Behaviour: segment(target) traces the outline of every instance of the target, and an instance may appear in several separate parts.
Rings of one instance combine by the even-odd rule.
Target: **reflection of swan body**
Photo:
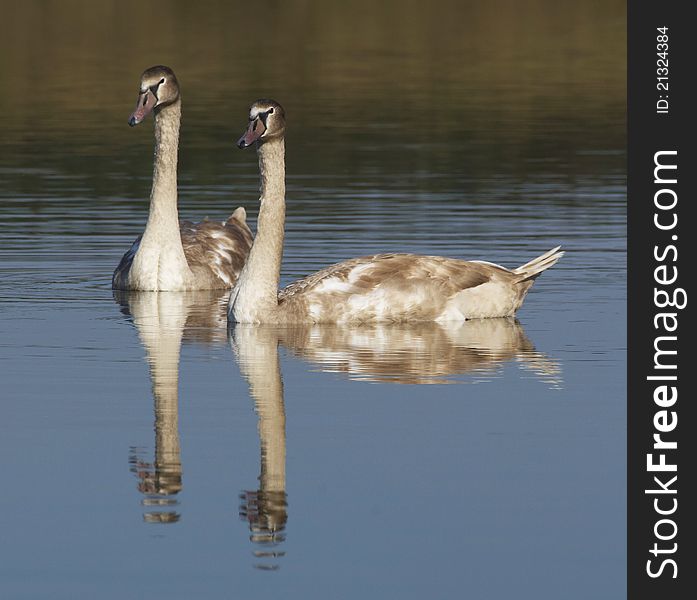
[[[146,70],[142,76],[137,106],[128,123],[132,126],[138,124],[152,111],[154,115],[156,144],[149,216],[145,230],[126,253],[114,273],[112,283],[114,289],[175,291],[203,289],[228,289],[233,286],[249,252],[253,238],[246,222],[246,215],[243,208],[237,208],[225,223],[206,221],[196,224],[185,221],[179,222],[177,204],[177,160],[181,107],[181,101],[178,83],[174,73],[168,67],[158,66]]]
[[[382,254],[349,260],[329,267],[292,284],[278,293],[285,221],[285,112],[275,100],[259,100],[250,109],[248,130],[239,141],[240,148],[256,143],[261,177],[261,201],[257,234],[248,259],[231,294],[228,312],[230,320],[241,323],[291,323],[461,321],[466,319],[511,316],[517,311],[537,276],[556,263],[563,254],[558,247],[513,270],[490,263],[410,254]]]
[[[180,351],[183,339],[201,341],[205,343],[223,343],[226,337],[224,325],[226,292],[217,291],[199,291],[178,293],[156,292],[116,292],[116,298],[126,313],[131,315],[146,353],[151,378],[155,418],[155,455],[153,464],[143,460],[138,449],[134,449],[131,459],[131,468],[139,478],[139,489],[145,496],[143,504],[157,510],[146,513],[145,520],[151,522],[174,522],[180,520],[177,512],[167,509],[178,504],[174,498],[182,489],[182,472],[178,425],[178,382]]]
[[[561,371],[558,364],[544,354],[537,351],[519,323],[513,318],[472,320],[445,325],[432,322],[405,324],[344,325],[330,324],[323,325],[301,324],[283,327],[239,325],[234,326],[235,340],[245,331],[261,331],[274,332],[279,344],[287,348],[296,355],[328,372],[344,373],[354,379],[412,384],[451,383],[455,375],[471,375],[477,380],[495,375],[506,362],[514,362],[533,373],[544,382],[555,386],[561,384]]]

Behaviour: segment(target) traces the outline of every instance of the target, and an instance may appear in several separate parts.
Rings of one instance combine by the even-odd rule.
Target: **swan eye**
[[[271,108],[267,111],[268,114],[272,114],[274,113],[274,109],[273,107]]]

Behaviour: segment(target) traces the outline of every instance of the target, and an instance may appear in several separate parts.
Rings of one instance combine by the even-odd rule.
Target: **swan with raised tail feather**
[[[238,207],[225,222],[205,221],[198,223],[179,221],[177,203],[177,163],[181,108],[181,96],[176,76],[170,68],[162,66],[148,68],[142,75],[136,108],[129,119],[130,127],[139,124],[151,111],[154,115],[156,140],[149,216],[144,233],[138,237],[122,258],[113,275],[112,284],[113,289],[148,291],[171,291],[229,289],[234,285],[250,250],[253,238],[246,221],[245,208]]]
[[[556,263],[564,253],[557,247],[513,270],[484,261],[467,261],[442,257],[397,253],[380,254],[348,260],[325,268],[278,291],[283,245],[285,213],[285,110],[274,100],[258,100],[250,108],[248,129],[238,142],[240,149],[256,144],[261,178],[261,202],[256,236],[247,261],[231,294],[228,306],[228,320],[242,323],[333,323],[445,321],[511,316],[517,311],[537,276]]]

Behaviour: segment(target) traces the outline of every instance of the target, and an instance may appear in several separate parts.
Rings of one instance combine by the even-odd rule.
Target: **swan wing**
[[[511,272],[497,265],[471,262],[441,257],[406,254],[379,254],[354,259],[333,265],[310,276],[295,282],[279,293],[279,305],[287,304],[284,310],[305,312],[314,322],[351,322],[437,320],[447,309],[448,303],[464,291],[480,287],[493,281],[513,277]]]
[[[208,277],[219,283],[215,287],[228,288],[232,287],[236,281],[248,256],[253,240],[251,232],[244,219],[237,219],[234,215],[224,223],[206,220],[199,223],[184,221],[180,222],[180,229],[183,249],[190,268],[197,278]]]
[[[135,240],[127,252],[123,256],[113,274],[112,279],[112,289],[122,290],[127,289],[127,278],[133,262],[133,260],[139,248],[142,237],[140,234]]]

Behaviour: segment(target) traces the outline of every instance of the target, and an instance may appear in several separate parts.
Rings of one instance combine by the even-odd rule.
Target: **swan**
[[[187,221],[179,221],[177,205],[177,165],[178,143],[181,114],[181,96],[176,76],[170,68],[165,66],[154,66],[142,73],[137,105],[128,122],[132,127],[142,122],[149,113],[153,111],[155,124],[155,151],[149,215],[144,233],[137,238],[122,258],[113,275],[112,289],[147,291],[174,291],[220,289],[228,289],[233,286],[251,248],[252,235],[246,223],[246,210],[239,206],[224,223],[205,220],[197,224]]]
[[[397,253],[377,254],[340,262],[295,282],[278,292],[284,233],[285,209],[285,111],[277,101],[265,99],[254,102],[250,108],[247,130],[237,143],[240,149],[256,144],[261,178],[261,193],[257,232],[247,261],[231,293],[228,308],[228,321],[253,324],[320,323],[361,323],[429,321],[445,322],[481,318],[512,316],[521,305],[535,278],[558,261],[564,253],[557,247],[513,270],[485,261],[466,261],[442,257]]]

